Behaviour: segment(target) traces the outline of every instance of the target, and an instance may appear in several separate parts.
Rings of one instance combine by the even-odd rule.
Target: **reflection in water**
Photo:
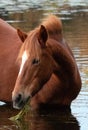
[[[16,121],[18,122],[13,122],[9,121],[9,119],[8,118],[14,114],[16,114],[16,112],[11,110],[13,109],[8,107],[4,106],[6,107],[3,106],[3,110],[1,107],[0,110],[0,130],[4,130],[4,129],[6,130],[10,128],[12,130],[19,130],[17,129],[22,130],[50,130],[48,129],[53,130],[79,130],[80,128],[79,129],[79,124],[75,117],[69,112],[68,111],[66,112],[58,111],[60,112],[55,111],[57,112],[51,113],[51,112],[45,115],[44,113],[44,115],[42,114],[43,115],[33,114],[29,113],[24,120]]]
[[[8,118],[11,116],[16,114],[17,112],[8,106],[4,105],[5,106],[0,106],[0,130],[11,130],[9,129],[13,130],[17,130],[16,129],[15,123],[14,125]]]
[[[31,121],[26,121],[27,124],[25,125],[29,127],[25,130],[31,129],[29,130],[50,130],[48,129],[53,130],[60,130],[58,129],[63,130],[69,130],[67,129],[75,130],[73,129],[78,130],[79,130],[78,122],[77,122],[75,118],[69,115],[66,115],[66,118],[64,114],[64,116],[59,115],[57,116],[48,116],[50,115],[43,117],[45,116],[38,116],[31,119]],[[22,126],[20,130],[22,130],[23,126]],[[22,121],[21,124],[23,124]]]
[[[35,1],[29,0],[1,0],[0,3],[0,17],[7,21],[9,23],[16,28],[20,28],[24,30],[25,31],[29,31],[37,26],[44,17],[44,16],[49,14],[51,13],[55,14],[61,18],[63,23],[64,35],[73,51],[74,54],[79,68],[82,80],[82,89],[77,99],[73,101],[72,105],[71,107],[73,116],[69,113],[62,113],[47,115],[36,116],[28,115],[25,121],[19,122],[15,124],[8,120],[8,117],[12,116],[14,114],[15,116],[15,111],[12,109],[8,107],[0,107],[0,130],[9,130],[7,129],[15,130],[19,130],[17,129],[24,130],[49,130],[47,129],[54,130],[80,130],[87,130],[88,128],[88,1],[86,0],[57,0],[54,1],[50,0],[41,0],[43,1],[37,0],[33,0]]]

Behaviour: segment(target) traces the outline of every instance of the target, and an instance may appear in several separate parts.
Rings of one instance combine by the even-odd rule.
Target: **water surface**
[[[72,50],[76,59],[79,69],[82,80],[82,88],[80,93],[78,97],[72,103],[71,107],[72,113],[57,113],[52,115],[50,114],[46,115],[36,116],[31,115],[26,118],[25,121],[14,123],[8,120],[8,116],[9,117],[15,114],[15,112],[12,108],[1,106],[0,109],[0,130],[19,130],[17,129],[24,130],[49,130],[47,129],[54,130],[60,130],[58,129],[65,130],[87,130],[88,128],[88,1],[86,0],[54,0],[56,1],[50,0],[21,0],[1,0],[0,3],[0,17],[7,21],[10,24],[16,28],[20,28],[24,30],[25,31],[29,31],[37,26],[44,17],[52,13],[56,15],[61,18],[63,23],[64,37],[67,39],[68,43]]]

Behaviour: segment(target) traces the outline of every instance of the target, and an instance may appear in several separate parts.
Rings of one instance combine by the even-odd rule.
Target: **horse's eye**
[[[38,64],[39,63],[39,59],[33,59],[32,64]]]

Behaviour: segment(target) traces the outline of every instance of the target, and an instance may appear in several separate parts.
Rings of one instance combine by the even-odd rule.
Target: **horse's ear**
[[[44,48],[46,46],[46,42],[48,38],[48,34],[46,29],[42,24],[39,31],[38,40],[42,48]]]
[[[17,29],[17,33],[20,38],[23,43],[27,37],[27,34],[19,29]]]

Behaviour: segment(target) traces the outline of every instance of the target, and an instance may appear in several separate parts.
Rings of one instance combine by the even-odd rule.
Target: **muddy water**
[[[15,115],[15,111],[11,108],[4,106],[0,106],[0,130],[49,130],[47,129],[54,130],[59,130],[57,129],[66,130],[87,130],[88,128],[88,1],[86,0],[57,0],[54,1],[50,0],[21,0],[1,0],[0,3],[0,17],[7,21],[8,23],[17,28],[21,28],[25,31],[29,31],[38,25],[43,18],[44,17],[52,13],[56,15],[62,19],[64,32],[64,36],[67,40],[70,47],[71,47],[76,59],[78,67],[79,67],[80,73],[82,80],[82,88],[80,93],[76,100],[73,101],[71,107],[72,112],[70,113],[59,113],[55,112],[52,116],[52,114],[38,116],[38,115],[34,116],[29,113],[29,114],[25,120],[26,121],[17,122],[15,123],[8,120],[8,117]]]

